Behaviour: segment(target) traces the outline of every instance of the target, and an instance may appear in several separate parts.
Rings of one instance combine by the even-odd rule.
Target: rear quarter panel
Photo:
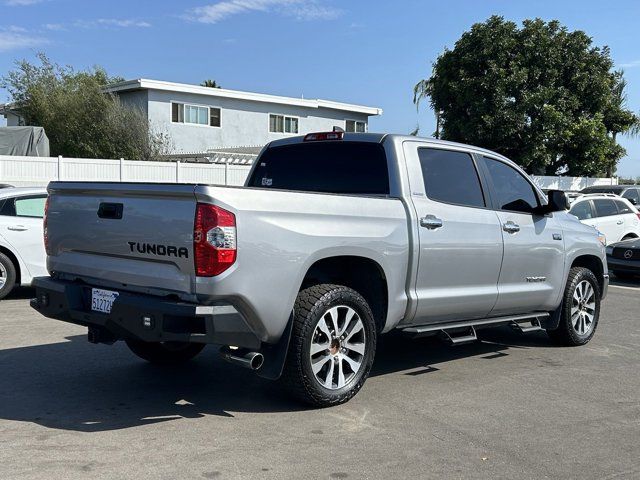
[[[224,299],[233,303],[244,315],[263,341],[276,341],[286,326],[298,292],[307,271],[315,262],[324,258],[347,255],[365,257],[378,263],[384,272],[387,282],[389,307],[385,330],[391,329],[404,315],[407,303],[405,291],[408,260],[408,244],[407,217],[403,203],[397,199],[321,194],[246,188],[223,188],[200,186],[195,189],[198,202],[215,204],[236,214],[238,257],[232,268],[217,277],[196,279],[196,292],[200,301],[205,304]]]

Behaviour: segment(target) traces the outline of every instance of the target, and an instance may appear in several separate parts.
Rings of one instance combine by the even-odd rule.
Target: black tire
[[[296,399],[316,407],[326,407],[341,404],[352,398],[362,387],[369,375],[375,356],[377,333],[376,325],[371,309],[363,297],[353,289],[341,285],[321,284],[300,291],[295,302],[292,334],[283,374],[280,380],[283,385]],[[316,329],[321,319],[325,318],[333,307],[339,307],[338,312],[353,310],[358,315],[351,318],[358,322],[358,316],[362,324],[362,342],[357,345],[363,345],[364,352],[361,356],[348,348],[349,344],[345,341],[342,345],[338,342],[338,353],[341,345],[352,355],[359,357],[360,365],[355,372],[344,366],[350,378],[341,388],[337,379],[335,389],[331,380],[331,388],[322,385],[312,370],[311,347],[312,341],[318,333]],[[334,378],[332,363],[340,363],[339,372],[343,372],[342,366],[347,364],[334,357],[328,350],[318,353],[324,358],[329,357],[326,369],[332,368],[331,378]],[[349,337],[345,317],[340,327],[346,329],[342,338]],[[330,378],[327,371],[326,378]]]
[[[192,359],[202,351],[206,344],[194,343],[172,342],[144,342],[136,340],[126,340],[126,343],[130,350],[139,357],[152,363],[162,365],[169,365],[182,363]]]
[[[562,302],[558,310],[554,313],[559,315],[559,323],[557,329],[547,331],[548,335],[555,343],[565,346],[579,346],[584,345],[589,342],[595,333],[599,319],[600,309],[600,298],[601,294],[599,285],[596,277],[592,271],[583,267],[574,267],[570,270]],[[574,320],[572,320],[572,309],[576,307],[581,308],[574,298],[575,290],[580,286],[584,286],[584,282],[587,282],[593,290],[593,310],[589,309],[585,311],[591,312],[592,318],[588,328],[583,328],[584,334],[579,332],[579,327],[574,326]]]
[[[4,279],[4,283],[0,289],[0,300],[4,298],[11,293],[15,286],[17,277],[16,273],[16,269],[11,259],[2,253],[0,253],[0,279]]]
[[[611,271],[615,276],[616,277],[623,280],[632,280],[636,278],[636,275],[632,273],[615,271]]]

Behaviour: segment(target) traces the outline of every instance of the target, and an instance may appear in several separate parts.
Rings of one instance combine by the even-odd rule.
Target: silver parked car
[[[562,192],[551,190],[546,198],[517,165],[496,153],[465,145],[406,136],[328,132],[278,140],[263,148],[243,188],[197,185],[72,182],[54,182],[49,185],[49,207],[45,222],[49,277],[35,279],[36,296],[31,305],[47,317],[88,326],[90,342],[111,343],[121,339],[141,358],[162,364],[193,358],[207,344],[220,344],[223,357],[268,378],[279,379],[297,397],[316,406],[334,405],[348,400],[360,390],[371,370],[379,335],[397,329],[409,336],[439,335],[455,345],[475,340],[477,328],[507,324],[526,332],[544,329],[556,341],[564,345],[584,345],[593,337],[609,281],[604,248],[595,231],[567,213],[568,201]]]

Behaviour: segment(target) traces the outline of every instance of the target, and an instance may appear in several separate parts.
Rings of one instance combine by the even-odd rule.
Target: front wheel
[[[294,321],[292,335],[286,362],[281,380],[287,390],[300,400],[316,407],[323,407],[341,404],[349,400],[361,389],[369,374],[375,356],[376,340],[376,326],[370,307],[359,293],[345,286],[322,284],[300,291],[294,307]]]
[[[143,359],[155,364],[167,365],[183,363],[193,358],[202,351],[206,344],[179,342],[145,342],[137,340],[126,340],[126,344],[134,354]]]
[[[9,295],[15,286],[16,282],[16,270],[14,265],[10,258],[0,252],[0,299],[2,299]]]
[[[594,335],[599,320],[600,308],[600,289],[597,279],[591,270],[583,267],[575,267],[570,270],[562,302],[557,313],[560,317],[557,329],[547,331],[550,338],[558,344],[568,346],[579,346],[588,343]]]

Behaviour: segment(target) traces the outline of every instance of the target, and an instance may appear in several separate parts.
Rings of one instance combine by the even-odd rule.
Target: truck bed
[[[405,207],[401,200],[389,198],[297,192],[250,188],[195,185],[79,182],[52,182],[49,187],[50,196],[47,220],[49,250],[48,270],[59,278],[122,291],[138,292],[160,296],[175,296],[182,300],[205,305],[214,305],[222,301],[234,304],[263,341],[278,338],[284,329],[303,278],[314,262],[335,252],[340,255],[366,256],[378,262],[390,276],[388,324],[403,317],[406,306],[405,288],[408,260],[408,228]],[[214,277],[198,277],[194,268],[194,219],[197,203],[216,205],[234,214],[237,222],[237,259],[231,268]],[[108,210],[102,217],[98,214],[102,204]]]

